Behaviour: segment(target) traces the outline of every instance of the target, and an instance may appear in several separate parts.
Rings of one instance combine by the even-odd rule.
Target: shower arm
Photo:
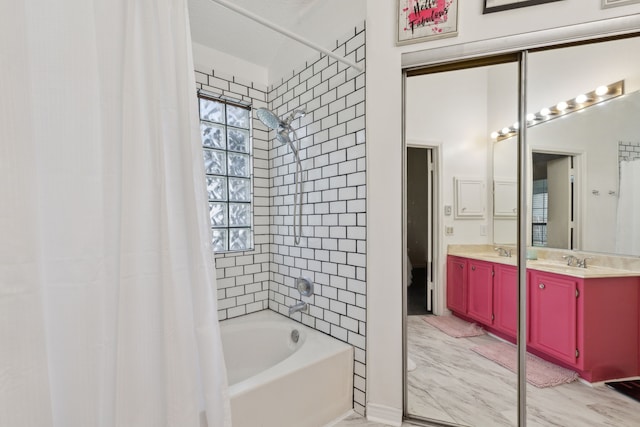
[[[363,72],[363,67],[348,59],[318,45],[292,32],[257,15],[250,11],[233,4],[232,2],[225,0],[210,0],[224,7],[250,19],[279,33],[311,48],[353,68],[359,72]]]

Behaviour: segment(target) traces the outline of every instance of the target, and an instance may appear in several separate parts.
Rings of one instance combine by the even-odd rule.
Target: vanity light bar
[[[578,95],[573,99],[560,102],[553,106],[543,108],[539,112],[527,114],[526,118],[528,127],[534,126],[565,115],[608,100],[620,96],[624,94],[624,80],[622,80],[605,86],[601,86],[587,93]],[[513,125],[491,133],[491,138],[497,142],[517,135],[518,131],[518,124],[516,121]]]

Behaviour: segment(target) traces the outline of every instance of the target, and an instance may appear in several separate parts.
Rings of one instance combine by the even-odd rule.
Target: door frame
[[[431,213],[433,220],[433,227],[431,231],[430,237],[432,241],[432,273],[434,286],[433,313],[439,315],[444,314],[446,309],[446,302],[442,292],[444,288],[438,289],[442,281],[442,273],[444,269],[442,262],[447,261],[439,259],[442,248],[442,239],[440,237],[441,230],[439,225],[443,223],[444,217],[441,207],[440,195],[442,194],[442,186],[440,174],[440,166],[442,163],[442,141],[431,141],[415,139],[411,139],[404,142],[403,147],[403,164],[402,168],[403,178],[403,188],[402,192],[403,200],[403,248],[406,248],[407,240],[407,175],[406,154],[408,148],[414,148],[427,149],[431,150],[433,166],[433,181],[432,185],[433,191],[432,198]],[[403,289],[403,314],[406,314],[406,288],[407,282],[405,261],[403,261],[403,283],[405,286]]]
[[[584,201],[585,197],[584,193],[586,178],[585,174],[586,154],[583,150],[569,150],[556,147],[552,147],[541,145],[535,145],[529,144],[527,152],[527,162],[529,166],[526,184],[527,188],[527,199],[532,201],[533,181],[533,153],[555,154],[573,157],[573,166],[575,178],[573,192],[573,198],[574,208],[577,212],[574,215],[573,227],[574,229],[574,237],[573,242],[574,248],[581,248],[583,243],[584,223],[583,218],[585,214]],[[527,233],[527,245],[531,245],[532,241],[532,231],[529,226]],[[527,209],[527,218],[532,218],[532,206],[529,202]]]

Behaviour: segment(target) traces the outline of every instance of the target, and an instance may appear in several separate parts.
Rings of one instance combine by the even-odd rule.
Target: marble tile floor
[[[470,350],[473,346],[497,339],[488,335],[469,338],[452,338],[425,322],[421,316],[408,316],[407,328],[409,357],[417,364],[417,368],[408,375],[409,413],[424,417],[472,427],[517,426],[517,379],[515,374]],[[640,426],[640,403],[610,389],[602,384],[593,386],[576,381],[569,384],[546,388],[538,388],[529,384],[527,388],[527,426],[543,427],[583,427],[598,426],[625,427]]]

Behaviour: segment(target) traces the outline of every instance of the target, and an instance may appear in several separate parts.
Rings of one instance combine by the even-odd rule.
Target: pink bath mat
[[[467,322],[457,317],[450,315],[445,316],[425,316],[423,319],[428,323],[450,336],[457,338],[478,336],[486,333],[482,327],[477,324]]]
[[[575,381],[578,377],[577,373],[544,360],[527,352],[526,359],[526,372],[527,382],[539,388],[550,387]],[[515,373],[517,370],[517,349],[514,345],[502,342],[497,342],[478,346],[471,348],[471,350],[504,367]]]

